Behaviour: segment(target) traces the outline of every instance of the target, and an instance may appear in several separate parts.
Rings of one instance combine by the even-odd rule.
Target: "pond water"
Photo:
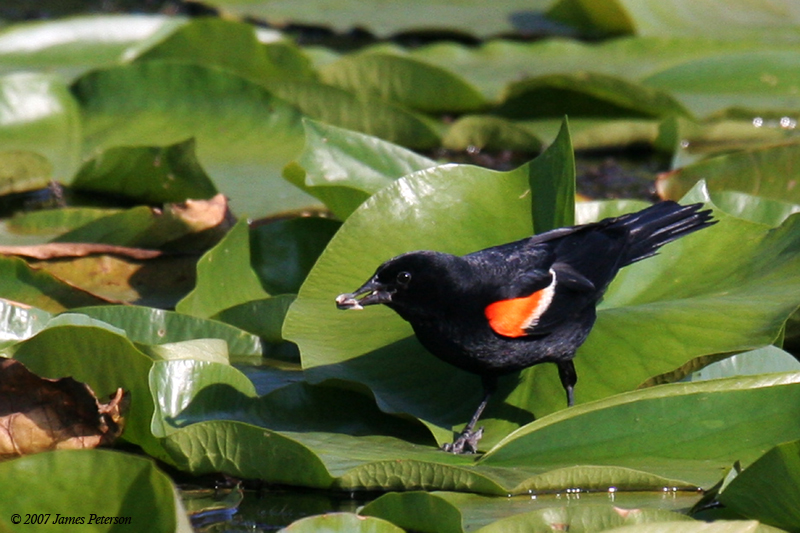
[[[333,512],[357,512],[360,508],[381,495],[380,493],[343,493],[297,489],[279,489],[247,490],[229,489],[224,491],[185,491],[183,495],[188,507],[197,506],[195,510],[205,509],[193,516],[193,523],[197,531],[276,531],[304,517]],[[658,492],[567,492],[555,494],[516,496],[507,498],[473,495],[458,503],[458,507],[462,514],[464,531],[473,531],[502,518],[518,514],[549,508],[558,508],[585,505],[612,505],[618,508],[620,513],[641,508],[666,510],[685,514],[703,495],[694,491],[680,491],[667,488]]]

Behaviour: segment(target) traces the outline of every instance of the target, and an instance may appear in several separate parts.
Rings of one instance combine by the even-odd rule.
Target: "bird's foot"
[[[442,445],[442,450],[455,454],[473,454],[478,452],[478,442],[481,438],[483,434],[483,427],[482,427],[474,431],[466,429],[453,442]]]

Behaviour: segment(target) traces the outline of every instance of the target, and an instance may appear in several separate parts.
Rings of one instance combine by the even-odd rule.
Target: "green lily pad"
[[[800,511],[795,504],[800,496],[800,440],[779,445],[769,451],[735,477],[718,495],[718,500],[728,509],[745,517],[758,520],[766,524],[788,530],[796,530],[800,521]]]
[[[43,328],[52,315],[43,310],[28,306],[19,304],[5,299],[0,299],[0,345],[5,345],[17,342],[31,337]]]
[[[18,258],[0,257],[0,298],[26,304],[50,312],[59,312],[69,308],[93,305],[103,305],[107,301],[66,283],[45,272],[33,269],[22,260]]]
[[[283,294],[277,296],[241,303],[215,313],[211,318],[231,325],[258,336],[268,343],[279,343],[283,341],[282,332],[282,326],[289,307],[295,298],[295,294]]]
[[[320,76],[323,82],[348,90],[356,94],[375,95],[387,101],[394,102],[419,111],[430,113],[463,113],[478,110],[488,105],[479,91],[450,71],[406,56],[373,52],[371,53],[351,54],[321,69]]]
[[[257,216],[306,207],[317,203],[281,179],[280,169],[300,152],[302,140],[301,113],[262,86],[230,73],[204,66],[153,60],[94,71],[79,78],[71,87],[83,111],[86,150],[90,152],[117,146],[170,145],[194,136],[198,160],[218,189],[225,192],[235,213]]]
[[[549,531],[568,528],[572,531],[603,531],[625,524],[636,524],[665,521],[694,522],[686,516],[666,509],[635,507],[643,499],[632,493],[593,494],[556,495],[531,496],[515,498],[482,496],[460,493],[434,492],[388,493],[369,503],[361,510],[361,514],[383,518],[412,531],[460,532],[465,531]]]
[[[525,466],[571,464],[577,458],[586,463],[625,466],[669,477],[674,477],[708,487],[715,483],[734,460],[749,464],[777,443],[796,439],[800,431],[795,425],[776,421],[797,419],[799,404],[787,399],[800,393],[800,373],[780,373],[701,382],[664,385],[623,394],[555,413],[521,428],[504,439],[482,458],[480,464],[487,466]],[[692,423],[686,424],[686,413],[692,413]],[[592,432],[585,432],[587,427],[594,428]]]
[[[800,204],[800,193],[795,185],[797,180],[795,170],[800,163],[800,144],[793,143],[769,147],[744,150],[716,157],[699,162],[660,176],[657,182],[658,193],[665,198],[673,199],[683,196],[701,179],[705,180],[709,189],[713,191],[732,190],[779,201]]]
[[[566,74],[556,74],[530,78],[507,86],[500,105],[493,111],[508,118],[542,118],[567,115],[571,117],[648,117],[687,116],[688,112],[682,105],[666,91],[628,81],[622,78],[601,74],[581,72]]]
[[[52,166],[46,158],[36,153],[20,150],[0,151],[0,166],[2,170],[0,176],[0,190],[3,194],[30,191],[46,187],[52,179]]]
[[[132,147],[110,148],[82,166],[73,180],[72,187],[77,190],[121,196],[140,203],[156,203],[181,202],[190,199],[208,199],[217,194],[216,188],[195,158],[195,141],[191,139],[177,144],[165,147]]]
[[[781,533],[781,530],[753,521],[737,520],[733,521],[719,520],[711,523],[701,522],[689,523],[683,522],[654,523],[620,527],[607,531],[615,533]]]
[[[178,28],[154,46],[143,51],[136,57],[136,61],[163,60],[182,61],[220,68],[258,83],[277,78],[311,78],[312,74],[309,61],[296,46],[287,40],[279,40],[266,44],[259,41],[257,28],[247,23],[209,17],[194,19]]]
[[[104,217],[122,212],[120,209],[92,208],[75,208],[65,207],[63,208],[47,209],[36,211],[17,213],[7,221],[6,226],[11,233],[23,235],[42,235],[48,237],[53,237],[73,230]]]
[[[33,70],[52,70],[70,80],[91,69],[119,63],[131,57],[131,51],[145,43],[156,42],[188,22],[186,18],[162,15],[95,15],[27,22],[6,26],[0,34],[0,71]]]
[[[107,397],[121,387],[138,399],[132,402],[127,418],[123,438],[142,447],[149,454],[157,458],[163,458],[164,454],[160,446],[151,433],[150,426],[155,407],[147,383],[147,376],[153,360],[139,350],[126,338],[105,327],[67,324],[46,328],[30,338],[3,350],[4,354],[19,360],[31,370],[42,377],[55,379],[72,375],[76,380],[89,384],[98,397]]]
[[[437,30],[447,30],[484,36],[509,32],[519,27],[526,28],[531,23],[530,18],[536,19],[549,3],[541,0],[503,0],[489,5],[474,0],[446,1],[433,2],[416,0],[412,2],[381,4],[366,4],[349,0],[340,0],[333,4],[326,2],[305,2],[300,4],[283,0],[212,0],[208,3],[224,12],[243,17],[252,17],[280,24],[288,20],[307,24],[333,27],[337,32],[346,32],[358,27],[365,28],[378,35],[383,36],[408,30],[417,30],[422,27]]]
[[[121,328],[129,339],[138,343],[156,345],[190,340],[211,338],[224,340],[230,353],[236,355],[261,355],[261,343],[257,337],[233,326],[215,321],[159,309],[137,306],[95,306],[74,309],[70,312],[82,314]]]
[[[69,180],[77,168],[81,157],[81,121],[79,108],[65,83],[55,75],[31,72],[19,72],[0,77],[0,143],[5,151],[16,151],[33,152],[47,159],[52,167],[52,175],[39,171],[24,181],[25,189],[45,186],[48,179]],[[22,181],[16,187],[22,187]]]
[[[800,372],[800,361],[789,353],[774,346],[766,346],[766,347],[734,355],[706,366],[686,378],[692,381],[699,381],[745,375],[752,375],[781,372]]]
[[[495,39],[487,41],[477,46],[446,42],[439,42],[406,51],[400,50],[394,53],[403,53],[454,72],[478,88],[490,101],[498,102],[506,86],[524,79],[541,76],[590,72],[637,82],[648,76],[677,65],[701,58],[755,50],[794,50],[794,44],[763,43],[757,40],[718,41],[706,36],[679,38],[672,36],[627,37],[602,41],[584,42],[572,39],[545,39],[529,42]],[[385,45],[379,45],[381,50],[386,50]]]
[[[200,317],[209,317],[224,309],[253,300],[257,300],[268,296],[250,265],[250,240],[248,222],[243,220],[236,224],[216,246],[201,257],[197,265],[197,284],[194,290],[176,305],[177,312]]]
[[[307,517],[294,522],[279,531],[289,533],[401,533],[404,531],[390,522],[376,518],[362,516],[351,513],[326,513],[326,514]]]
[[[442,141],[442,145],[446,148],[457,150],[479,149],[492,151],[509,150],[537,153],[541,151],[543,144],[541,140],[529,130],[508,120],[497,117],[485,115],[468,115],[457,120],[450,126]]]
[[[150,459],[113,451],[96,449],[92,450],[65,450],[46,452],[0,463],[0,475],[7,479],[15,479],[14,486],[6,484],[2,489],[0,526],[7,530],[19,529],[24,522],[14,521],[14,516],[38,525],[38,529],[55,528],[79,528],[85,531],[115,531],[125,528],[145,527],[152,531],[172,531],[186,533],[193,531],[176,488],[168,476],[156,467]]]
[[[758,1],[746,0],[735,0],[723,3],[712,3],[703,7],[689,0],[672,0],[667,4],[653,0],[605,0],[589,3],[572,0],[559,0],[548,9],[547,16],[572,25],[591,36],[623,34],[714,37],[718,39],[741,40],[751,37],[769,41],[796,41],[794,29],[800,18],[790,0],[784,0],[768,6]]]
[[[296,293],[318,257],[340,226],[338,221],[316,217],[298,217],[259,225],[250,230],[251,263],[262,284],[270,294]]]
[[[372,136],[305,119],[304,123],[306,143],[304,150],[298,161],[286,167],[283,174],[289,181],[318,198],[340,219],[344,220],[368,197],[396,179],[415,171],[435,166],[436,162],[397,145]]]
[[[796,88],[800,78],[798,63],[800,52],[796,50],[769,50],[732,53],[693,60],[646,77],[642,82],[646,86],[668,92],[696,117],[724,116],[735,110],[734,117],[743,115],[752,119],[766,115],[770,117],[791,115],[800,103]]]
[[[414,149],[422,150],[436,147],[441,140],[435,124],[432,120],[399,104],[389,102],[371,94],[355,94],[347,90],[315,81],[297,80],[272,80],[267,85],[274,94],[293,105],[310,118],[344,128],[362,132]]]

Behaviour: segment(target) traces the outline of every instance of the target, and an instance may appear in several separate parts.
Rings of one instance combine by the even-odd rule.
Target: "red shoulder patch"
[[[549,306],[554,295],[556,282],[555,273],[551,271],[553,277],[551,283],[546,287],[527,296],[498,301],[487,306],[484,311],[485,315],[489,322],[490,327],[498,334],[508,337],[519,337],[529,335],[529,329],[535,326],[539,319]]]

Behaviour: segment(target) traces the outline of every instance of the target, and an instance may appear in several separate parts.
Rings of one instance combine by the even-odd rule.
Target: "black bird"
[[[368,281],[353,293],[341,294],[335,299],[339,309],[360,309],[366,305],[385,304],[410,323],[421,344],[434,355],[446,362],[482,377],[484,397],[465,429],[453,443],[444,445],[442,449],[454,453],[475,453],[483,430],[474,428],[497,384],[498,377],[544,362],[555,362],[570,407],[577,378],[572,360],[578,347],[585,341],[595,321],[597,305],[607,287],[621,268],[654,255],[661,246],[690,233],[712,225],[710,210],[701,211],[702,204],[683,206],[667,200],[637,212],[588,224],[557,229],[528,238],[461,256],[431,251],[418,251],[402,254],[382,264]]]

